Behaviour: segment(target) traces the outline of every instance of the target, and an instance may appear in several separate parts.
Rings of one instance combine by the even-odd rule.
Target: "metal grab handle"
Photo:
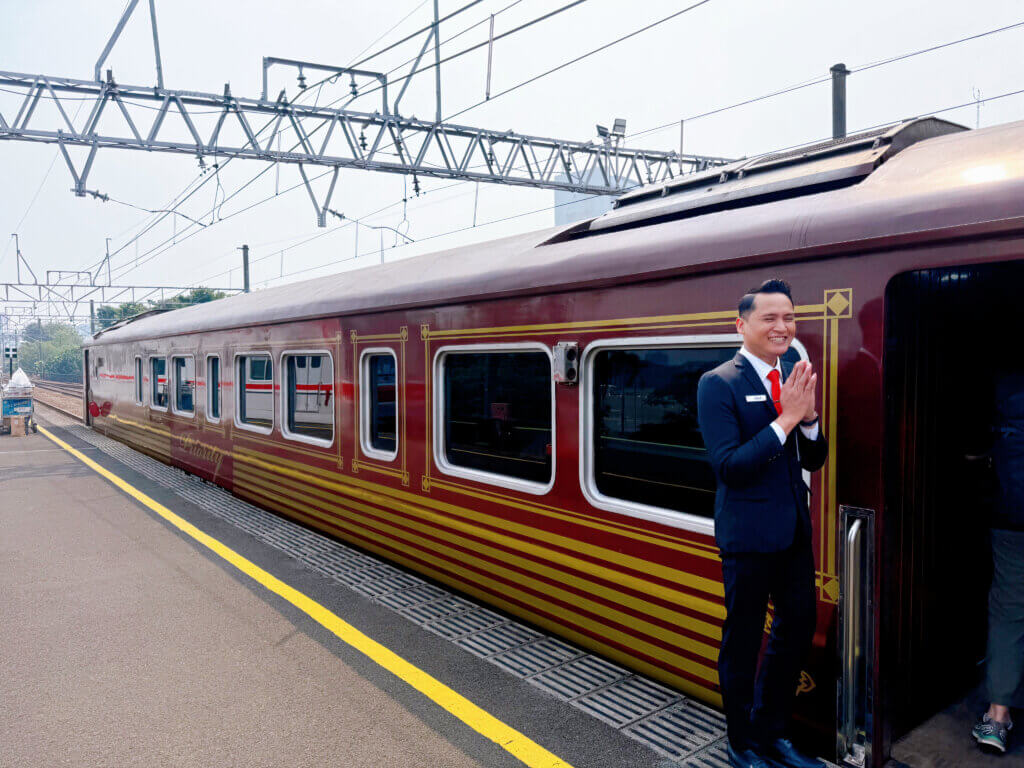
[[[862,519],[857,519],[852,523],[846,537],[842,579],[848,590],[844,596],[843,647],[843,676],[844,680],[843,693],[844,697],[842,733],[848,750],[854,744],[856,729],[856,702],[857,686],[855,682],[857,676],[858,662],[862,653],[860,621],[863,601],[862,581],[859,577],[858,566],[862,560]]]

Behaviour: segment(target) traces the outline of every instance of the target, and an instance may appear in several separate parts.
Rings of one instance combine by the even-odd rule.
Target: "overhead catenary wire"
[[[626,138],[635,138],[678,126],[680,121],[689,122],[711,116],[817,85],[831,82],[831,75],[817,77],[774,91],[678,119],[656,126],[628,134]],[[996,34],[1023,27],[1024,20],[979,33],[878,60],[851,68],[850,73],[855,74],[943,49]]]
[[[418,32],[406,37],[394,44],[385,49],[380,50],[370,56],[360,60],[350,65],[350,67],[354,67],[366,62],[373,58],[398,45],[417,35],[427,31],[432,28],[433,24],[431,24],[419,30]],[[336,77],[336,75],[330,75],[313,84],[302,91],[289,101],[290,104],[294,103],[303,97],[307,93],[311,92],[313,88],[317,86],[321,86],[328,81]],[[444,17],[438,22],[445,21],[453,17],[479,3],[482,0],[476,0],[474,1],[462,6]],[[110,256],[113,256],[119,253],[129,246],[134,241],[138,238],[133,238],[115,250],[115,252]],[[121,267],[128,267],[129,263],[131,266],[128,271],[143,265],[145,262],[140,263],[137,257],[132,265],[131,261],[127,263]],[[261,135],[267,127],[274,122],[275,118],[272,118],[254,134],[257,136]],[[263,175],[262,171],[255,176],[243,185],[242,189],[246,188],[250,184],[258,178]],[[514,2],[502,9],[497,12],[500,13],[507,9],[512,7],[522,0],[517,0]],[[323,126],[321,125],[313,129],[308,135],[311,137],[317,133]],[[195,191],[198,191],[198,187],[197,190],[195,190],[180,201],[177,205],[179,205],[193,195]],[[227,159],[220,167],[218,171],[229,163],[234,159],[233,157]],[[226,198],[221,202],[221,207],[228,200],[235,196],[237,194],[237,190],[236,193],[234,193],[230,196]],[[162,217],[155,222],[154,221],[154,226],[166,218],[166,214]],[[207,183],[208,179],[200,183],[200,187]],[[268,170],[271,167],[276,167],[277,163],[268,166]],[[395,29],[401,22],[401,20],[398,24],[394,25],[391,29]],[[298,144],[297,142],[292,148],[293,151]],[[101,259],[93,268],[103,261]],[[425,3],[421,3],[422,4],[416,8],[422,7]],[[341,100],[339,99],[332,103],[332,104],[336,103]],[[302,122],[301,117],[298,121]],[[463,30],[463,32],[468,31],[468,27],[467,30]],[[409,13],[405,18],[408,18]],[[318,99],[319,97],[319,90],[318,92]],[[175,209],[178,206],[174,206]],[[386,36],[386,32],[384,36]],[[219,184],[219,178],[218,181]]]
[[[388,81],[389,87],[402,82],[416,75],[433,69],[441,65],[452,61],[486,46],[522,31],[534,25],[547,20],[586,2],[588,0],[573,0],[564,5],[534,18],[500,34],[496,35],[491,39],[475,44],[419,68],[414,72]],[[359,94],[364,96],[381,90],[383,86],[377,86]],[[702,0],[702,2],[709,2],[712,0]],[[479,26],[482,21],[473,26]]]
[[[586,0],[576,0],[576,1],[565,6],[550,13],[546,14],[536,18],[518,27],[514,30],[508,32],[503,36],[507,36],[515,32],[521,31],[531,26],[538,21],[543,20],[559,13],[583,2]],[[120,274],[125,274],[125,273],[141,266],[151,260],[139,261],[137,258],[134,263],[128,262],[120,267],[120,269],[124,269],[126,270]],[[230,196],[224,199],[221,204],[222,205],[233,197],[240,191],[246,187],[254,181],[265,173],[270,167],[274,167],[275,163],[257,174],[239,190],[238,190]],[[334,77],[334,74],[310,86],[304,91],[296,96],[291,103],[293,103],[298,99],[305,93],[307,93],[311,91],[313,87],[321,84]],[[465,10],[472,6],[475,3],[471,3],[464,6],[457,11],[452,13],[445,17],[445,19],[450,18],[455,15],[462,10]],[[516,5],[520,0],[516,0],[516,1],[506,6],[498,11],[497,13],[503,12]],[[314,136],[323,126],[323,123],[309,132],[308,137]],[[114,254],[111,254],[112,256],[124,250],[132,242],[129,241],[116,250]],[[256,134],[258,136],[265,130],[272,121],[272,119],[260,129]],[[222,166],[222,167],[232,160],[233,158],[229,158]],[[183,202],[191,196],[191,192],[188,196],[180,202]],[[320,178],[326,174],[321,174],[313,179]],[[341,100],[339,99],[331,103],[331,106]],[[162,245],[167,242],[166,240],[156,247],[158,248]],[[429,27],[419,31],[421,32],[426,31]],[[293,149],[299,144],[297,143],[291,148]],[[186,237],[181,240],[182,241],[189,238]],[[711,0],[704,0],[704,2],[708,2]],[[207,183],[204,180],[203,184]],[[463,30],[463,32],[467,31],[469,28],[467,30]],[[289,188],[294,189],[295,187]],[[362,61],[369,60],[366,59]]]
[[[692,11],[711,2],[713,0],[699,0],[699,1],[669,15],[571,59],[565,62],[492,95],[489,99],[485,99],[448,116],[445,120],[450,120],[482,105],[493,101],[500,97],[517,90],[561,70],[608,49],[622,42],[659,26],[682,15]]]
[[[580,204],[585,200],[570,200],[565,202],[521,212],[480,223],[468,225],[418,239],[417,244],[469,230],[549,211],[570,205]],[[374,249],[362,253],[284,274],[276,279],[286,278],[361,258],[379,253],[379,249]],[[406,247],[412,243],[404,243],[392,247],[386,250],[395,250]]]
[[[417,239],[419,244],[471,229],[475,226],[480,227],[527,216],[582,202],[573,200],[563,203],[531,210],[496,219],[476,225],[469,225]],[[907,120],[934,114],[939,114],[973,106],[977,103],[975,99],[912,116],[858,128],[850,133],[864,132],[888,125],[894,125]],[[278,280],[360,258],[378,253],[377,248],[360,254],[354,257],[347,257],[284,274],[274,279]],[[981,99],[981,103],[999,100],[1019,95],[1024,95],[1024,88]],[[790,146],[771,149],[769,153],[785,151],[817,143],[828,137],[822,137],[813,140]],[[341,225],[330,232],[315,236],[309,240],[333,233],[345,225]],[[210,279],[224,275],[233,270],[227,270],[211,277]],[[405,247],[407,243],[391,247],[391,250]],[[376,211],[359,218],[367,218],[381,211]],[[467,182],[456,182],[448,187],[461,185]],[[399,201],[379,210],[399,205]],[[274,252],[263,259],[278,254]]]
[[[423,0],[397,22],[371,42],[353,57],[357,59],[386,37],[392,32],[400,26],[414,14],[426,5],[431,0]]]
[[[137,235],[129,240],[121,246],[115,250],[111,257],[119,253],[138,240],[138,238],[147,232],[162,221],[166,219],[169,213],[165,213],[165,214],[157,218],[152,224]],[[164,205],[162,210],[171,209],[172,211],[176,211],[177,207],[183,203],[188,199],[201,187],[208,183],[210,177],[208,177],[200,182],[199,187],[186,195],[179,202],[172,205],[170,204]],[[417,10],[425,4],[427,0],[424,0],[420,5],[413,9],[413,11],[408,14],[381,36],[373,43],[370,45],[373,45],[396,28]],[[194,179],[177,195],[172,200],[184,195],[188,188],[197,182],[205,174],[205,169]],[[271,117],[256,133],[256,137],[260,135],[274,122],[275,118]],[[458,14],[467,9],[473,5],[477,4],[481,0],[474,0],[476,1],[455,11],[446,18],[449,18]],[[302,91],[289,101],[289,103],[294,103],[303,97],[308,92],[309,91],[307,90]],[[218,185],[220,184],[219,171],[235,158],[228,158],[225,162],[218,167],[218,177],[217,179]],[[89,269],[95,269],[107,258],[106,256]],[[242,188],[243,189],[262,174],[262,172],[245,184]],[[135,260],[135,266],[139,266],[137,257]],[[326,80],[331,78],[325,78],[321,83],[326,82]],[[276,166],[276,163],[268,167],[268,168]],[[221,205],[229,198],[225,198]]]
[[[906,54],[902,54],[898,56],[892,57],[868,64],[854,69],[853,71],[863,71],[863,70],[902,60],[912,56],[917,55],[953,45],[963,42],[999,32],[1015,28],[1024,24],[1024,21],[1017,24],[1010,25],[986,32],[975,35],[973,35],[953,41],[924,49]],[[640,30],[610,43],[584,55],[561,65],[549,71],[521,83],[497,95],[502,95],[507,92],[523,86],[550,73],[576,62],[613,44],[634,35],[659,23],[661,23],[681,13],[703,4],[704,3],[699,3],[673,15]],[[818,79],[777,91],[773,92],[762,97],[757,97],[757,100],[759,100],[790,91],[802,87],[807,87],[825,81],[831,78],[818,78]],[[468,110],[485,102],[479,102],[478,104],[468,107],[461,112],[457,113],[451,117],[461,114]],[[992,97],[989,99],[982,100],[982,102],[991,100],[992,99],[1004,97],[1013,93],[1009,94],[1003,94],[1002,96]],[[677,120],[672,122],[660,127],[674,126],[678,124]],[[659,128],[649,129],[641,133],[653,132]],[[751,100],[747,100],[739,104],[733,106],[739,106],[745,103],[750,103]],[[977,100],[973,100],[967,104],[974,104],[979,103]],[[732,108],[731,106],[714,111],[721,111],[727,108]],[[952,107],[948,109],[955,109],[960,107]],[[688,119],[697,119],[695,117]],[[640,135],[638,134],[630,134],[633,135]],[[710,0],[705,0],[706,2]]]

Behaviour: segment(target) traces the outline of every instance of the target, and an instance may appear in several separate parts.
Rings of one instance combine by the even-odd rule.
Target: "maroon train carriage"
[[[695,418],[696,381],[704,371],[733,355],[740,342],[734,327],[737,297],[769,276],[793,284],[799,342],[790,353],[809,358],[819,373],[819,401],[831,457],[811,483],[819,615],[815,652],[799,683],[798,716],[840,753],[880,766],[893,741],[974,685],[985,639],[985,518],[980,484],[966,470],[965,446],[991,406],[991,362],[1015,357],[1024,254],[1024,122],[973,131],[936,119],[926,119],[639,189],[622,197],[614,210],[592,221],[284,286],[126,322],[98,334],[86,347],[88,419],[96,430],[230,489],[236,495],[395,561],[709,703],[721,704],[715,668],[723,616],[721,575],[711,520],[714,483]]]

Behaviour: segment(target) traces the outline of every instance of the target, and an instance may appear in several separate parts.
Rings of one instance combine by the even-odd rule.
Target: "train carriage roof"
[[[595,220],[452,249],[244,294],[160,314],[150,314],[102,331],[89,344],[100,344],[307,319],[428,306],[614,284],[800,257],[810,258],[827,248],[911,235],[948,237],[951,229],[990,223],[1024,221],[1024,121],[971,131],[944,121],[930,118],[789,152],[745,160],[701,174],[641,188],[621,197],[613,210]]]

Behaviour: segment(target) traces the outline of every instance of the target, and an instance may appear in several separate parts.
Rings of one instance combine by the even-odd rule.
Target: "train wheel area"
[[[6,690],[18,692],[0,701],[5,751],[14,764],[196,764],[402,766],[727,766],[722,715],[680,694],[516,622],[382,561],[241,501],[222,490],[116,443],[43,406],[40,435],[0,442],[0,483],[6,527],[0,578],[6,596],[0,639],[12,660]]]

